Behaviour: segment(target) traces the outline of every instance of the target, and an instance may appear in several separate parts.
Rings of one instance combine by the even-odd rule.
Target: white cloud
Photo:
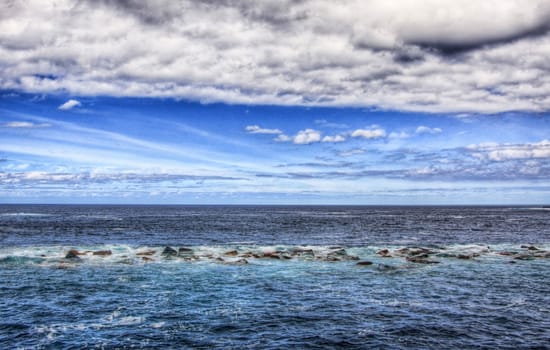
[[[279,134],[274,140],[274,141],[279,142],[287,142],[292,140],[292,138],[284,134]]]
[[[333,2],[329,0],[233,1],[118,1],[61,0],[54,2],[28,0],[3,6],[0,24],[0,89],[36,93],[67,92],[74,95],[140,96],[182,98],[200,101],[251,104],[359,106],[427,112],[478,113],[494,113],[506,111],[546,111],[550,109],[550,65],[547,59],[550,53],[550,2],[543,0],[520,1],[514,0],[405,0],[390,2],[382,0]]]
[[[13,122],[8,122],[1,124],[0,125],[1,127],[12,128],[35,128],[50,127],[51,125],[52,124],[44,123],[23,122],[21,121],[11,121]]]
[[[403,131],[399,132],[392,132],[387,136],[391,139],[405,139],[410,137],[411,136],[407,133]]]
[[[438,134],[442,132],[442,129],[438,128],[432,128],[425,126],[420,126],[415,130],[416,134]]]
[[[342,157],[348,157],[356,155],[363,154],[367,151],[363,149],[350,149],[352,150],[342,151],[337,154]]]
[[[69,100],[58,107],[58,109],[63,110],[69,110],[75,107],[80,106],[81,106],[81,103],[79,101],[72,99]]]
[[[322,142],[329,143],[337,143],[346,141],[346,139],[344,136],[340,135],[328,136],[328,135],[323,137]]]
[[[271,129],[261,128],[260,126],[256,125],[248,125],[250,126],[246,126],[245,129],[248,133],[257,134],[282,134],[282,131],[279,129]]]
[[[309,144],[319,142],[321,139],[321,134],[319,131],[312,129],[306,129],[298,132],[294,137],[292,141],[295,144]]]
[[[521,160],[524,159],[541,159],[550,158],[550,140],[544,140],[537,143],[513,144],[496,144],[492,143],[473,145],[468,146],[466,150],[473,151],[472,156],[479,159],[487,159],[493,161]]]
[[[371,129],[357,129],[351,133],[352,138],[353,137],[361,137],[367,139],[374,139],[381,138],[386,136],[386,133],[384,129],[378,128],[373,128]]]

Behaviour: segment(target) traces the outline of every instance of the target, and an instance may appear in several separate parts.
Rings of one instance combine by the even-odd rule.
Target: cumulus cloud
[[[319,131],[312,129],[306,129],[300,131],[293,137],[292,142],[295,144],[309,144],[313,143],[318,142],[321,140],[321,134]]]
[[[73,108],[81,105],[81,102],[78,101],[73,99],[71,99],[69,100],[58,107],[59,110],[69,110]]]
[[[52,125],[48,123],[37,123],[22,121],[11,121],[13,122],[8,122],[1,124],[0,125],[1,127],[10,128],[38,128],[49,127]]]
[[[432,128],[425,126],[420,126],[415,130],[416,134],[438,134],[442,132],[442,129],[438,128]]]
[[[359,137],[367,139],[375,139],[382,138],[386,136],[386,132],[384,129],[378,128],[373,128],[369,129],[358,129],[354,130],[351,134],[351,136],[355,138]]]
[[[292,138],[284,134],[279,134],[274,140],[274,141],[279,142],[287,142],[292,140]]]
[[[279,129],[273,129],[261,128],[260,126],[256,125],[248,125],[250,126],[246,126],[245,129],[248,133],[257,134],[282,134],[282,131]]]
[[[550,53],[550,3],[546,1],[489,0],[481,2],[466,0],[403,0],[395,3],[382,0],[336,2],[327,0],[277,1],[252,2],[243,0],[221,1],[118,1],[60,0],[53,3],[36,0],[9,2],[0,10],[0,89],[36,93],[62,92],[79,95],[142,96],[183,98],[197,101],[254,104],[355,106],[428,112],[476,113],[495,113],[507,111],[547,111],[550,107],[550,65],[547,58]]]
[[[327,0],[273,1],[248,2],[243,0],[225,1],[93,1],[62,0],[52,3],[35,0],[9,3],[2,7],[0,25],[0,89],[37,93],[66,92],[77,95],[142,96],[183,98],[205,102],[294,105],[373,106],[381,108],[428,112],[477,113],[494,113],[506,111],[544,111],[550,109],[550,65],[547,58],[550,53],[550,2],[544,1],[491,0],[480,2],[465,0],[407,0],[391,2],[381,0],[336,2]]]
[[[331,136],[327,135],[322,138],[322,142],[327,143],[337,143],[346,141],[346,139],[345,137],[341,135],[337,135]]]

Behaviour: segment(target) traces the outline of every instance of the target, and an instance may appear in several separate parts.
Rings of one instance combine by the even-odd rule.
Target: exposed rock
[[[138,252],[135,254],[138,256],[151,256],[155,254],[157,252],[154,250],[146,250],[148,251]]]
[[[343,256],[347,255],[347,253],[345,249],[338,249],[329,253],[331,255]]]
[[[359,260],[358,256],[349,255],[345,249],[338,249],[327,254],[326,261],[339,261],[343,260],[347,261],[352,260]]]
[[[281,259],[281,256],[276,252],[267,252],[263,254],[263,257],[266,258],[277,259]]]
[[[530,250],[531,251],[535,251],[539,250],[538,248],[532,245],[528,246],[524,245],[521,245],[521,248]]]
[[[172,248],[167,246],[167,248],[166,246],[161,254],[161,255],[166,257],[177,256],[177,254],[178,254],[176,250]]]
[[[151,262],[155,260],[146,256],[143,256],[142,259],[142,261],[147,262]]]
[[[93,252],[93,255],[104,256],[112,255],[112,251],[110,250],[99,250],[101,251],[97,251]]]
[[[415,256],[411,257],[407,257],[406,260],[413,263],[430,264],[434,264],[439,263],[439,261],[431,260],[430,260],[425,257],[422,257]]]
[[[369,266],[373,264],[371,261],[360,261],[356,263],[356,265],[361,266]]]
[[[78,256],[84,254],[76,250],[69,250],[65,256],[65,259],[80,260],[82,259]]]
[[[471,254],[460,254],[456,255],[456,258],[465,260],[472,259],[479,256],[479,254],[473,253]]]
[[[180,254],[184,254],[193,253],[193,249],[191,248],[185,247],[181,247],[178,249],[178,253]]]
[[[238,251],[236,250],[230,250],[232,251],[225,252],[224,255],[227,256],[236,256],[238,255]]]
[[[424,248],[418,247],[420,248],[412,248],[408,251],[408,255],[411,256],[427,256],[434,253],[430,249]]]
[[[498,252],[499,255],[506,256],[510,256],[518,254],[516,253],[518,252],[506,251],[501,251],[503,252]]]
[[[257,254],[252,252],[246,252],[242,254],[241,253],[240,257],[245,258],[259,258],[261,257]]]
[[[390,253],[388,249],[382,249],[377,252],[377,254],[382,256],[383,257],[391,257]]]
[[[248,264],[248,261],[245,259],[240,259],[236,261],[233,261],[225,262],[225,264],[230,265],[244,265]]]
[[[293,248],[291,254],[294,256],[314,256],[314,251],[311,249],[297,248]]]
[[[524,254],[520,254],[513,257],[513,258],[517,260],[532,260],[536,258],[532,255]]]

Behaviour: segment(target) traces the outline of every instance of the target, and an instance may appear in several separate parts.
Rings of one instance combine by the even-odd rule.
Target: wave
[[[431,247],[406,246],[368,246],[360,247],[304,245],[296,246],[281,245],[261,246],[242,242],[246,244],[237,244],[210,246],[137,246],[118,244],[75,247],[71,246],[33,246],[0,248],[0,267],[26,265],[66,268],[90,264],[99,266],[117,264],[133,265],[148,264],[209,263],[235,265],[300,262],[347,263],[363,266],[377,266],[381,264],[390,268],[394,265],[427,265],[448,262],[505,260],[512,262],[546,259],[550,258],[550,244],[528,245],[503,244],[490,246],[478,244],[440,246]]]
[[[0,217],[45,217],[52,216],[52,214],[41,213],[25,212],[18,212],[14,213],[0,213]]]

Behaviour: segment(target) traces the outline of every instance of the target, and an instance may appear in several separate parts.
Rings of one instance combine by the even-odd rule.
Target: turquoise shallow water
[[[491,228],[505,226],[489,222],[487,237],[468,227],[483,227],[479,218],[483,213],[431,212],[438,220],[417,219],[423,228],[416,228],[414,208],[409,208],[403,219],[411,221],[407,224],[394,217],[387,219],[412,228],[405,232],[393,232],[391,237],[413,237],[412,242],[390,242],[382,232],[366,233],[364,241],[355,238],[342,245],[343,237],[356,237],[343,215],[361,216],[361,212],[339,211],[340,221],[331,224],[336,237],[321,235],[307,227],[323,227],[335,214],[322,215],[325,209],[310,209],[297,223],[293,209],[284,208],[296,227],[280,234],[285,243],[274,244],[273,233],[285,226],[276,222],[263,233],[249,234],[255,242],[243,241],[242,227],[257,227],[260,215],[286,215],[257,212],[250,216],[251,223],[242,223],[248,208],[238,209],[240,220],[229,221],[223,232],[208,235],[199,229],[174,231],[173,222],[166,226],[161,209],[148,208],[148,213],[156,213],[158,237],[149,234],[149,224],[153,219],[142,212],[131,217],[132,208],[123,207],[125,216],[112,210],[101,226],[102,207],[88,210],[98,217],[81,216],[82,208],[63,207],[64,214],[52,214],[50,209],[8,207],[0,222],[4,245],[0,250],[0,347],[5,348],[205,348],[225,348],[278,349],[283,347],[325,349],[341,348],[438,349],[443,348],[547,348],[550,343],[550,275],[548,216],[544,211],[500,211],[500,215],[528,236],[508,240],[509,232],[500,235]],[[438,237],[438,223],[446,219],[459,230],[478,236],[478,243],[464,233],[456,239]],[[427,263],[412,261],[413,246],[428,247]],[[166,244],[174,248],[188,247],[177,256],[162,256]],[[89,253],[73,258],[64,258],[70,249]],[[107,249],[112,253],[103,257],[91,253]],[[112,231],[115,221],[126,231]],[[207,227],[225,228],[221,223],[211,223]],[[388,258],[377,252],[388,248]],[[365,217],[375,215],[366,208]],[[490,210],[489,219],[494,219],[495,212]],[[150,255],[138,255],[149,251],[156,251]],[[367,260],[371,265],[356,265]],[[208,209],[204,215],[215,215]],[[100,243],[98,237],[109,237]]]

